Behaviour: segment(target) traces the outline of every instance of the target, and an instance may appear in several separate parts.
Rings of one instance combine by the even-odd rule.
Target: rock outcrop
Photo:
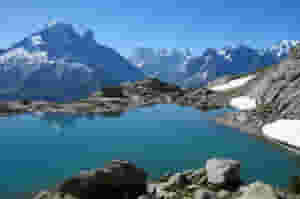
[[[298,199],[300,196],[294,189],[300,190],[298,183],[293,184],[293,193],[284,189],[274,188],[270,185],[258,181],[250,184],[238,184],[235,190],[228,187],[212,185],[210,175],[218,173],[221,176],[217,183],[221,182],[228,184],[233,179],[238,180],[240,176],[238,166],[240,161],[220,159],[212,159],[207,161],[208,164],[219,165],[218,167],[212,170],[205,168],[180,172],[173,175],[165,175],[161,181],[146,181],[147,176],[144,170],[137,167],[127,161],[114,161],[103,168],[80,173],[79,175],[69,178],[57,185],[55,189],[39,191],[32,199],[96,199],[100,198],[123,199]],[[235,172],[229,172],[229,168],[233,169]],[[224,179],[230,179],[229,181],[225,182]]]
[[[244,193],[237,199],[278,199],[279,197],[278,193],[275,192],[274,188],[270,185],[265,184],[261,182],[256,182],[254,183],[249,185]]]
[[[177,104],[183,106],[191,106],[204,111],[205,110],[220,108],[225,106],[226,102],[226,97],[223,95],[209,90],[205,88],[193,89],[183,89],[175,85],[166,83],[154,78],[151,78],[143,80],[137,81],[134,83],[123,83],[119,86],[109,87],[104,88],[100,91],[91,94],[88,98],[77,101],[73,101],[69,103],[60,103],[41,101],[31,101],[26,100],[10,102],[3,102],[0,108],[3,107],[1,113],[18,113],[20,108],[24,112],[58,112],[76,114],[85,114],[90,113],[95,114],[118,113],[125,112],[131,109],[143,106],[157,104]],[[13,105],[18,108],[11,109],[5,108],[9,105],[9,106]]]

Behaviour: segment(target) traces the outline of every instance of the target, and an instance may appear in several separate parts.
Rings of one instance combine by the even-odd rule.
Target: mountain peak
[[[57,32],[61,33],[70,32],[82,38],[88,36],[88,37],[93,39],[94,37],[93,31],[89,28],[84,25],[74,24],[67,23],[60,21],[51,21],[39,32],[46,32],[44,31],[53,32]]]

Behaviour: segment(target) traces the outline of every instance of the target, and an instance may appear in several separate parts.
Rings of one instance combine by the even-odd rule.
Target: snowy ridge
[[[71,96],[83,93],[86,94],[102,86],[108,85],[124,81],[130,81],[144,78],[144,74],[133,66],[124,58],[112,49],[102,45],[98,44],[94,38],[94,33],[89,29],[81,25],[74,25],[61,22],[53,21],[44,26],[40,31],[36,32],[16,43],[10,48],[1,52],[0,57],[0,93],[6,93],[9,91],[17,92],[21,89],[24,96],[30,95],[45,96],[51,93],[51,96],[60,95],[66,95]]]
[[[231,89],[238,88],[242,86],[247,84],[250,80],[252,80],[256,78],[256,75],[249,75],[249,76],[232,80],[227,83],[222,85],[218,85],[211,88],[210,89],[210,90],[217,91],[227,91]]]
[[[298,120],[291,120],[281,119],[265,125],[262,127],[262,131],[266,136],[271,138],[282,143],[283,143],[294,146],[298,148],[300,147],[300,138],[299,134],[300,126],[300,121]]]
[[[269,48],[261,49],[257,49],[245,44],[234,45],[225,47],[220,49],[208,48],[199,56],[192,55],[191,49],[168,49],[138,48],[134,49],[133,55],[129,57],[129,60],[139,68],[143,70],[145,74],[151,75],[156,74],[156,76],[162,80],[178,84],[185,87],[198,87],[208,81],[229,73],[234,74],[253,72],[258,68],[270,65],[277,64],[288,56],[289,49],[300,43],[300,40],[282,40]],[[202,75],[198,73],[206,73]]]

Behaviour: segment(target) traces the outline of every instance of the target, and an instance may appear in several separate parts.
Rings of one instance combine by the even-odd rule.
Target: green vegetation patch
[[[271,113],[273,109],[271,104],[258,104],[256,107],[256,112],[259,113]]]
[[[99,97],[101,97],[105,94],[101,91],[96,91],[94,94],[94,96]]]

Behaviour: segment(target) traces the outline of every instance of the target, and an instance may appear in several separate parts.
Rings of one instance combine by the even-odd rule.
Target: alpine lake
[[[213,118],[227,111],[233,111],[228,109],[222,109],[214,111],[204,112],[190,108],[173,105],[155,105],[134,110],[129,112],[110,115],[87,115],[83,116],[58,113],[25,114],[0,118],[1,129],[0,140],[0,163],[1,167],[0,174],[0,195],[10,199],[15,194],[41,190],[60,182],[65,178],[79,173],[82,169],[97,168],[102,167],[104,163],[115,159],[128,160],[147,171],[150,179],[155,179],[167,172],[174,172],[188,169],[204,167],[207,159],[216,157],[240,160],[242,164],[241,171],[242,178],[250,182],[257,179],[276,186],[286,186],[291,176],[300,175],[300,156],[286,151],[276,145],[267,143],[262,139],[250,137],[236,129],[229,128],[216,124]]]

